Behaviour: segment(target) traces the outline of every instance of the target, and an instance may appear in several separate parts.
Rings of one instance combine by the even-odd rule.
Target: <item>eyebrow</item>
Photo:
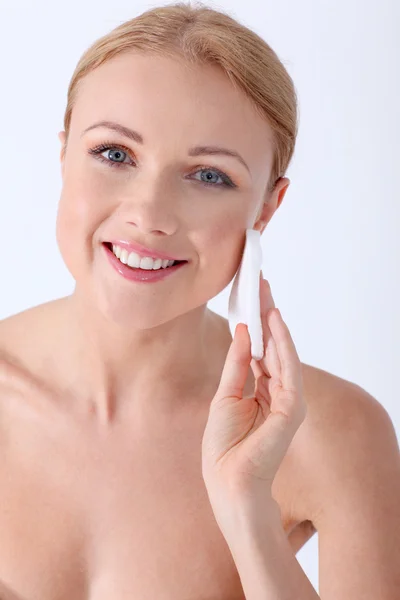
[[[142,145],[145,143],[142,135],[136,131],[128,127],[112,121],[100,121],[89,126],[82,132],[81,137],[90,130],[101,127],[109,129],[137,143]],[[218,146],[196,146],[188,149],[188,156],[211,155],[224,155],[236,158],[240,161],[250,174],[250,170],[247,164],[240,154],[236,151]]]

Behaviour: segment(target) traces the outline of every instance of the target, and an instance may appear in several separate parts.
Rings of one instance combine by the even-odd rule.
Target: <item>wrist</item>
[[[283,528],[280,513],[274,505],[267,510],[265,514],[249,515],[245,513],[237,516],[235,532],[225,536],[226,540],[234,561],[238,568],[251,568],[251,563],[259,560],[263,561],[266,552],[271,553],[271,556],[278,556],[280,552],[288,543],[286,534]]]
[[[255,545],[259,542],[264,543],[266,539],[277,540],[286,535],[282,526],[281,513],[278,503],[272,499],[267,500],[254,499],[251,503],[247,502],[237,502],[230,505],[229,514],[229,518],[225,520],[223,529],[221,529],[228,544],[231,548]]]

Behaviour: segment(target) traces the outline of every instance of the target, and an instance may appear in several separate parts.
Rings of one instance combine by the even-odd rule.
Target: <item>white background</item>
[[[364,1],[360,0],[254,0],[240,1],[229,0],[208,5],[229,10],[230,14],[260,34],[275,50],[293,78],[299,96],[300,127],[295,156],[287,173],[292,182],[283,202],[262,236],[264,276],[270,281],[274,299],[290,329],[301,360],[359,384],[380,401],[392,418],[398,437],[400,421],[399,375],[400,301],[399,268],[400,249],[398,188],[400,123],[399,112],[400,4],[395,0]],[[58,132],[62,129],[68,83],[81,54],[96,38],[158,3],[98,0],[0,2],[0,136],[0,194],[1,202],[0,225],[1,253],[0,318],[72,292],[74,283],[61,258],[55,240],[55,220],[61,185]],[[318,535],[296,555],[314,586],[318,586]],[[211,309],[226,316],[230,286],[208,304]]]

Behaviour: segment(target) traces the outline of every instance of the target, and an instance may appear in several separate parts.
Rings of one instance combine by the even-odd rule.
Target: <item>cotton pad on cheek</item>
[[[262,265],[262,250],[260,238],[261,238],[260,232],[252,229],[246,229],[246,241],[244,250],[242,260],[234,279],[229,299],[228,312],[228,320],[231,334],[233,338],[237,323],[243,323],[247,325],[251,342],[251,354],[253,359],[257,360],[261,360],[264,354],[263,334],[260,310],[260,273]]]

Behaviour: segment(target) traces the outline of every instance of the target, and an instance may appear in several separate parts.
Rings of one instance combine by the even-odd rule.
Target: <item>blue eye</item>
[[[96,159],[112,167],[118,167],[121,165],[126,165],[127,163],[122,162],[118,160],[117,162],[104,158],[101,154],[108,150],[116,150],[117,155],[121,155],[121,150],[123,154],[128,154],[128,149],[122,146],[120,147],[103,144],[101,144],[93,148],[89,149],[89,154],[94,155]]]
[[[125,163],[123,158],[116,161],[103,157],[102,153],[109,150],[116,151],[116,158],[121,158],[121,154],[129,156],[130,150],[124,146],[111,145],[111,143],[104,143],[88,150],[88,153],[107,165],[114,168],[124,168],[132,163]],[[234,188],[238,186],[223,172],[218,169],[205,166],[203,166],[194,173],[203,172],[215,173],[222,183],[217,183],[212,181],[196,180],[201,184],[206,186],[221,187],[225,186]]]
[[[221,179],[222,183],[216,184],[212,182],[202,180],[199,182],[205,185],[217,187],[224,185],[231,187],[237,187],[232,181],[226,174],[219,170],[214,168],[206,167],[202,167],[195,173],[205,172],[212,173],[216,173],[217,177]]]

